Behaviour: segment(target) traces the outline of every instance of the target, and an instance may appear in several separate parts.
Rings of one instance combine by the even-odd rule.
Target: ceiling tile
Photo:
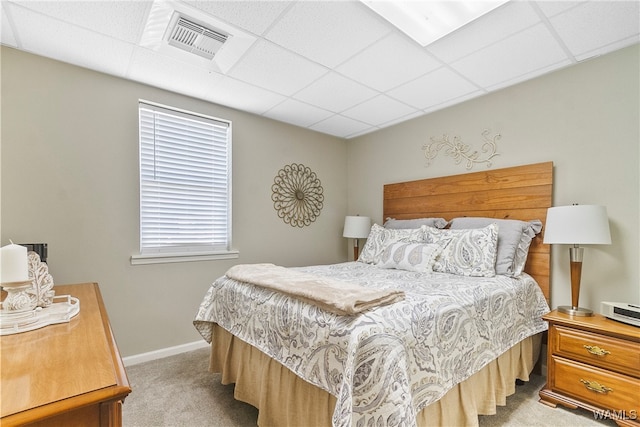
[[[31,10],[83,28],[116,38],[131,43],[137,43],[140,31],[151,3],[147,1],[20,1],[20,5]]]
[[[338,74],[332,71],[299,92],[295,94],[294,98],[320,107],[333,112],[340,112],[375,96],[377,92]]]
[[[224,77],[223,79],[217,80],[205,89],[201,89],[201,92],[207,100],[222,105],[256,114],[262,114],[285,100],[284,96],[272,92],[229,77]]]
[[[385,95],[380,95],[373,98],[360,104],[341,113],[342,115],[376,126],[408,115],[415,112],[416,109],[408,106]]]
[[[408,38],[397,34],[393,33],[369,47],[337,68],[337,71],[363,84],[380,91],[385,91],[405,83],[443,65]]]
[[[264,115],[273,119],[282,121],[300,126],[307,127],[323,120],[334,114],[334,113],[328,111],[293,99],[288,99],[266,112]]]
[[[223,76],[217,73],[210,72],[209,70],[180,61],[173,58],[156,54],[151,50],[138,47],[135,50],[127,76],[129,78],[136,81],[143,82],[168,90],[178,91],[186,94],[190,96],[200,96],[207,91],[208,88],[216,82],[222,80]]]
[[[512,1],[486,15],[428,46],[427,50],[443,61],[450,62],[461,58],[502,40],[514,34],[540,22],[540,18],[528,2],[520,1]]]
[[[87,68],[122,77],[126,74],[128,63],[135,45],[130,44],[56,20],[48,19],[43,15],[21,7],[13,7],[11,14],[14,24],[21,29],[19,33],[20,48],[29,52]],[[56,35],[43,37],[43,35]]]
[[[375,41],[383,37],[391,31],[390,27],[367,11],[367,7],[357,2],[336,1],[332,2],[316,1],[307,2],[302,1],[295,3],[266,35],[268,39],[284,47],[300,54],[328,67],[334,67],[340,64]]]
[[[567,10],[579,5],[584,2],[582,1],[557,0],[555,1],[537,1],[534,3],[544,14],[548,18],[552,17]]]
[[[8,17],[10,6],[9,2],[0,2],[0,42],[1,43],[8,46],[17,47],[18,44],[14,33]]]
[[[501,89],[519,83],[523,82],[559,69],[575,64],[575,62],[567,58],[565,60],[555,63],[549,65],[524,74],[519,75],[513,78],[502,81],[494,85],[490,85],[485,88],[488,91],[493,91]]]
[[[310,128],[317,131],[344,138],[354,134],[358,134],[369,129],[374,129],[376,128],[366,124],[340,115],[334,115],[318,123],[311,126]]]
[[[199,9],[215,17],[258,35],[262,35],[273,23],[291,3],[287,1],[185,1],[190,5]]]
[[[393,120],[388,121],[380,124],[377,128],[382,128],[390,126],[418,117],[422,115],[424,115],[424,111],[418,110],[416,110],[416,111],[407,115],[399,117]]]
[[[477,91],[478,87],[474,85],[446,67],[444,67],[388,92],[389,95],[398,100],[406,103],[419,109],[424,109],[432,107],[473,92]]]
[[[611,7],[610,2],[591,1],[573,8],[550,19],[552,25],[574,56],[578,57],[607,45],[622,41],[621,47],[639,42],[638,35],[640,31],[640,1],[616,1],[616,7]]]
[[[567,56],[556,40],[549,32],[544,24],[539,24],[479,51],[451,64],[453,68],[473,82],[482,87],[486,87],[524,75],[528,73],[566,60]]]
[[[303,58],[267,41],[261,40],[254,44],[241,60],[228,72],[230,76],[278,93],[289,96],[306,86],[327,72],[325,68]]]
[[[565,0],[511,1],[426,48],[422,48],[359,1],[175,0],[1,0],[1,43],[35,54],[113,75],[124,77],[211,102],[346,138],[374,131],[423,113],[429,113],[464,101],[559,69],[596,55],[608,53],[640,41],[640,1]],[[234,34],[229,44],[211,61],[180,51],[181,57],[173,57],[162,48],[153,48],[142,34],[149,24],[159,35],[155,43],[165,35],[166,24],[156,26],[150,16],[159,8],[169,16],[178,9],[198,21],[212,22]],[[249,50],[243,51],[231,49],[240,42]]]

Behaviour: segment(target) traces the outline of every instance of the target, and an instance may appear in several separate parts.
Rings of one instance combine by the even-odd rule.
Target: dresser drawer
[[[640,380],[624,375],[615,373],[553,355],[550,362],[554,375],[550,389],[603,408],[613,410],[639,413]]]
[[[553,354],[562,356],[577,360],[596,366],[640,378],[640,344],[576,329],[572,329],[561,326],[554,325],[551,330],[551,350]]]

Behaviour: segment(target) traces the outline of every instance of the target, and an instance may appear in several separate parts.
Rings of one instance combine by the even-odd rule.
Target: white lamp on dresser
[[[546,227],[544,234],[544,244],[569,244],[574,245],[569,248],[571,280],[571,306],[560,306],[556,309],[560,312],[575,316],[593,316],[592,310],[578,306],[584,248],[580,247],[581,244],[611,244],[610,231],[606,207],[595,205],[579,205],[575,204],[570,206],[550,207],[547,212]]]

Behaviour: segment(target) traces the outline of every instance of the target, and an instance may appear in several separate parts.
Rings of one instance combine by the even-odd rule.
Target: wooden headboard
[[[546,162],[529,165],[398,183],[384,185],[383,206],[383,218],[410,219],[428,217],[441,217],[449,220],[456,217],[470,216],[506,219],[529,220],[538,219],[545,223],[547,209],[552,205],[553,171],[553,162]],[[548,301],[550,296],[550,246],[542,243],[542,232],[533,240],[530,248],[525,271],[535,278]]]

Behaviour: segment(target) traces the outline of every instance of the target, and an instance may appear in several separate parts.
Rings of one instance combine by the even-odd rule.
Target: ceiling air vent
[[[179,16],[169,36],[168,43],[173,46],[208,59],[213,59],[216,54],[227,40],[228,35],[215,30],[208,28]]]

